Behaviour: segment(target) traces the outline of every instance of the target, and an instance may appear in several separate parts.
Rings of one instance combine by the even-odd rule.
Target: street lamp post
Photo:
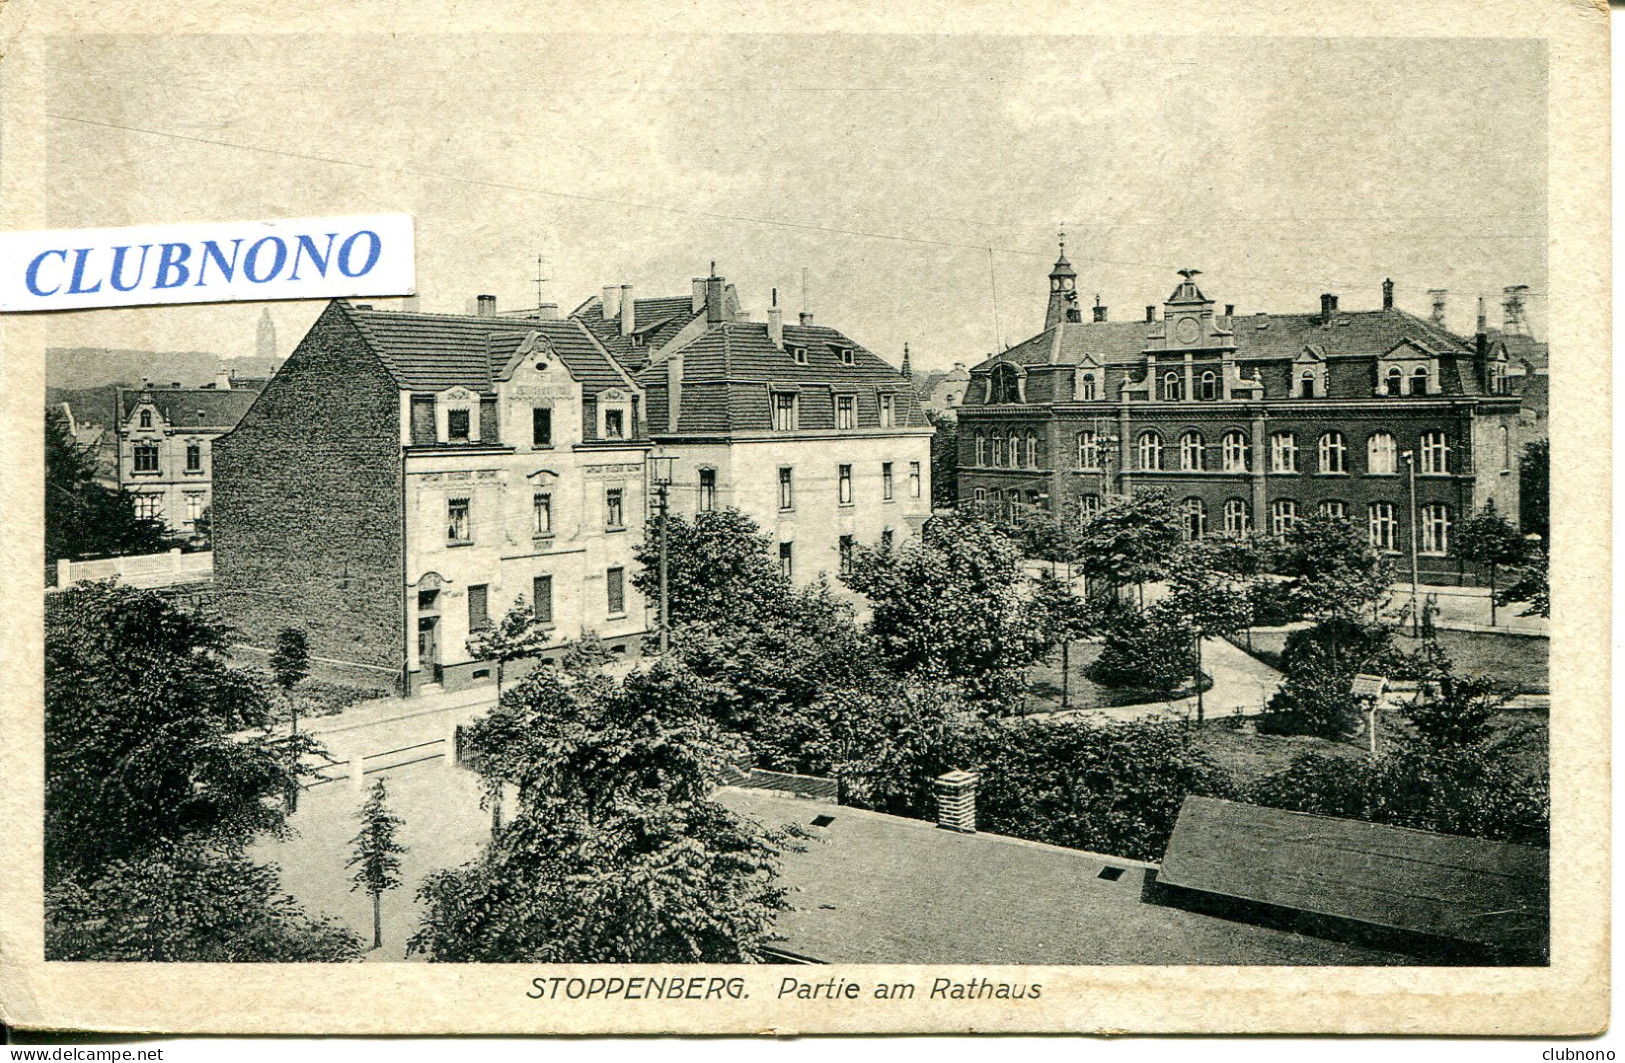
[[[651,456],[650,461],[651,477],[656,490],[659,582],[659,652],[663,655],[669,651],[668,529],[669,489],[673,481],[674,458],[670,456]]]
[[[1420,637],[1418,540],[1415,456],[1413,450],[1402,451],[1402,457],[1407,467],[1409,498],[1409,546],[1411,577],[1411,615],[1413,630],[1413,637]]]

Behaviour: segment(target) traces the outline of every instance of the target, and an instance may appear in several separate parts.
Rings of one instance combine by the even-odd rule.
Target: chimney
[[[1484,296],[1480,294],[1478,302],[1475,342],[1476,353],[1481,362],[1487,353],[1488,346],[1487,325],[1487,316]]]
[[[1445,321],[1447,289],[1430,289],[1429,294],[1432,300],[1431,319],[1434,325],[1442,327]]]
[[[410,313],[419,313],[421,306],[420,295],[413,294],[402,298],[400,308],[401,312]]]
[[[704,307],[706,299],[706,278],[702,277],[692,278],[691,313],[698,314]]]
[[[1503,289],[1503,331],[1509,334],[1522,335],[1530,335],[1524,313],[1524,294],[1528,289],[1528,285],[1510,285]]]
[[[228,390],[232,388],[232,380],[233,374],[230,368],[222,366],[217,371],[214,383],[215,389],[220,390]]]
[[[767,330],[769,338],[775,347],[782,349],[784,344],[783,335],[783,319],[782,308],[778,305],[777,288],[773,288],[772,293],[772,302],[767,314],[768,320]]]
[[[1145,307],[1146,312],[1145,319],[1146,323],[1154,323],[1156,307],[1153,305],[1149,305]]]
[[[1382,306],[1384,310],[1390,310],[1394,308],[1394,282],[1390,279],[1385,279],[1382,285]]]
[[[1102,323],[1107,321],[1108,317],[1108,308],[1102,303],[1100,295],[1097,292],[1093,309],[1093,321],[1096,323]]]
[[[477,297],[477,316],[484,317],[496,317],[496,295],[482,294]]]
[[[620,288],[620,303],[619,307],[620,323],[620,332],[622,336],[630,335],[635,329],[635,302],[632,284],[622,284]]]
[[[620,301],[621,289],[619,285],[609,285],[602,288],[602,310],[603,318],[606,323],[617,321],[620,313]]]
[[[666,363],[667,368],[668,398],[665,431],[674,433],[680,423],[684,368],[682,351],[678,350],[668,357]]]
[[[1321,296],[1321,324],[1326,327],[1331,325],[1333,315],[1337,312],[1338,304],[1338,295],[1324,292]]]
[[[725,319],[724,287],[724,280],[715,274],[715,264],[713,261],[711,274],[706,280],[706,293],[705,300],[708,325],[720,323]]]
[[[938,777],[933,781],[937,807],[937,819],[939,827],[969,834],[976,832],[976,799],[978,775],[962,770],[954,770]]]
[[[539,303],[534,314],[535,319],[550,321],[558,320],[559,316],[559,308],[557,303]]]

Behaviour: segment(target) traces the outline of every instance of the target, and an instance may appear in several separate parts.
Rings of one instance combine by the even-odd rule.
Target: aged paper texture
[[[21,1029],[268,1034],[1135,1032],[1588,1035],[1608,1026],[1610,421],[1607,10],[1566,0],[1180,4],[924,2],[889,11],[849,4],[266,5],[207,0],[174,10],[15,0],[0,8],[0,228],[11,232],[409,213],[416,233],[416,295],[2,315],[4,559],[22,587],[0,641],[0,1019]],[[168,245],[124,248],[105,277],[68,241],[28,276],[75,288],[201,281]],[[313,239],[260,249],[295,269],[327,270],[334,249]],[[233,271],[238,248],[215,246],[189,266]]]

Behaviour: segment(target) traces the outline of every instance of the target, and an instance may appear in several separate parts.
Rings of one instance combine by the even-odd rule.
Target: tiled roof
[[[1147,864],[987,834],[966,835],[939,829],[934,823],[754,792],[723,789],[715,797],[725,807],[771,827],[798,824],[813,836],[800,850],[786,853],[781,870],[793,907],[774,924],[784,951],[828,963],[985,964],[1338,964],[1385,965],[1411,962],[1394,954],[1156,904],[1145,896]],[[818,814],[834,817],[825,827],[809,825]],[[1122,869],[1115,881],[1100,876],[1108,866]]]
[[[621,334],[618,315],[613,321],[604,319],[602,297],[593,297],[571,314],[581,321],[622,364],[635,369],[647,364],[651,351],[659,350],[682,328],[704,313],[703,309],[697,314],[692,311],[692,296],[634,299],[634,313],[633,335]],[[634,346],[632,335],[637,336],[641,342]]]
[[[504,363],[533,331],[546,340],[589,395],[610,387],[625,387],[628,381],[606,352],[579,321],[447,315],[361,310],[346,306],[352,320],[385,367],[403,389],[415,391],[441,391],[456,385],[482,392],[491,391]]]
[[[1396,309],[1336,313],[1331,327],[1323,326],[1320,314],[1238,315],[1228,320],[1234,339],[1238,360],[1293,358],[1310,344],[1321,347],[1331,356],[1350,354],[1380,355],[1409,338],[1441,354],[1473,352],[1473,342],[1456,336],[1423,319]],[[1090,355],[1107,364],[1138,364],[1149,341],[1146,321],[1061,323],[975,366],[984,371],[1000,360],[1029,365],[1052,363],[1078,364]]]
[[[1492,328],[1487,331],[1492,342],[1499,340],[1504,342],[1507,348],[1509,359],[1516,361],[1525,361],[1536,370],[1545,370],[1549,364],[1549,351],[1548,344],[1531,336],[1517,333],[1507,333]]]
[[[191,388],[187,389],[153,388],[147,392],[170,427],[199,426],[233,428],[259,395],[259,389],[249,388],[215,389]],[[133,410],[144,392],[137,390],[120,390],[121,405],[119,416],[121,423]]]

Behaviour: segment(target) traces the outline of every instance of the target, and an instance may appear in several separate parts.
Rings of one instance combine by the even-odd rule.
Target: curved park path
[[[1202,665],[1212,678],[1212,684],[1204,696],[1205,714],[1208,719],[1237,715],[1258,715],[1283,681],[1281,673],[1222,639],[1204,639],[1202,645]],[[1197,698],[1193,695],[1171,701],[1031,714],[1024,718],[1031,720],[1094,719],[1121,721],[1195,718]]]

